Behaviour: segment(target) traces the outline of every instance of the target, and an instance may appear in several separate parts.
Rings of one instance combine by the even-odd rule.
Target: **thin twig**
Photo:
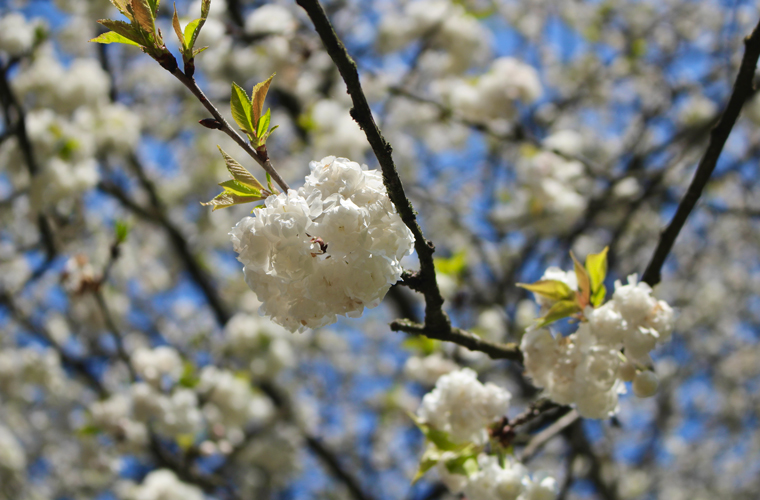
[[[429,338],[439,340],[451,342],[462,346],[470,350],[482,352],[494,359],[506,359],[514,361],[522,362],[523,357],[518,345],[514,343],[494,343],[484,340],[477,335],[455,327],[451,327],[447,330],[437,330],[418,323],[407,320],[400,319],[392,322],[390,326],[392,331],[401,331],[412,334],[419,335],[423,335]]]
[[[728,103],[718,123],[711,132],[708,146],[699,164],[689,187],[682,199],[672,220],[666,229],[661,235],[658,244],[642,277],[642,281],[652,286],[660,282],[661,276],[661,269],[688,217],[698,201],[716,166],[723,148],[746,101],[753,93],[753,80],[760,52],[760,21],[751,34],[744,40],[745,51],[737,77]]]
[[[270,159],[266,156],[261,154],[254,149],[247,140],[242,137],[236,130],[231,127],[227,121],[205,95],[198,85],[195,79],[183,73],[179,68],[175,68],[171,72],[180,82],[188,88],[191,92],[212,115],[219,124],[219,129],[225,133],[230,137],[269,174],[276,183],[286,192],[289,190],[289,186],[273,166]]]
[[[546,443],[580,418],[576,410],[572,410],[561,418],[545,429],[534,436],[533,438],[524,449],[520,457],[520,462],[527,463]]]

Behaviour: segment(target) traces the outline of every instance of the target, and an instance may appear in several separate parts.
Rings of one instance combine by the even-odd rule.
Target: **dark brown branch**
[[[449,326],[448,330],[440,330],[433,328],[407,320],[397,320],[392,322],[390,326],[392,331],[401,331],[412,334],[419,335],[423,335],[429,338],[439,340],[451,342],[462,346],[470,350],[482,352],[494,359],[506,359],[514,361],[522,362],[522,354],[517,344],[513,343],[505,343],[507,344],[489,342],[470,332],[454,327]]]
[[[392,156],[392,148],[382,135],[375,121],[360,82],[357,66],[336,34],[321,5],[317,0],[297,0],[298,4],[305,10],[311,19],[328,53],[337,67],[345,83],[353,104],[350,114],[364,131],[382,170],[384,183],[389,195],[401,218],[415,236],[415,249],[421,264],[419,289],[426,297],[426,324],[436,329],[450,330],[450,324],[448,318],[442,310],[443,299],[436,283],[433,257],[434,247],[432,243],[424,238],[411,204],[405,193]]]
[[[425,298],[425,321],[423,326],[405,321],[395,321],[390,327],[395,331],[405,331],[457,343],[468,348],[485,352],[490,356],[502,359],[522,360],[517,346],[511,345],[506,347],[488,343],[469,333],[453,327],[447,315],[443,310],[443,298],[437,285],[433,256],[435,248],[431,241],[426,240],[418,223],[412,205],[405,192],[392,157],[392,146],[385,140],[375,121],[360,82],[357,66],[336,33],[318,0],[295,0],[311,18],[316,30],[345,83],[353,104],[350,114],[363,130],[380,165],[388,194],[403,221],[415,237],[415,247],[420,263],[420,272],[405,275],[404,282],[412,284],[413,289],[423,294]]]
[[[600,498],[604,500],[618,500],[617,486],[614,480],[608,482],[603,471],[606,459],[603,457],[598,456],[587,436],[580,419],[578,419],[565,429],[564,433],[567,440],[571,447],[573,456],[584,456],[588,458],[589,462],[589,469],[586,477],[592,482],[598,493]]]
[[[708,146],[699,164],[689,187],[682,199],[672,220],[661,236],[651,259],[641,279],[652,286],[660,282],[661,276],[661,269],[689,215],[699,199],[715,168],[723,148],[746,101],[753,93],[753,80],[760,52],[760,21],[749,37],[744,39],[745,51],[730,99],[717,125],[711,131]]]
[[[13,62],[0,68],[0,98],[3,108],[6,131],[10,131],[16,136],[20,150],[31,178],[40,173],[40,169],[35,157],[33,147],[27,133],[24,109],[13,92],[8,79],[7,74]],[[37,220],[40,237],[46,251],[46,261],[40,268],[40,275],[47,269],[54,259],[57,253],[50,223],[43,213],[39,213]],[[35,273],[35,278],[39,276]]]
[[[354,477],[350,475],[337,459],[337,456],[325,447],[321,440],[307,434],[305,436],[306,442],[310,450],[317,455],[330,471],[335,476],[347,487],[352,497],[357,500],[371,500],[374,498],[363,491]]]

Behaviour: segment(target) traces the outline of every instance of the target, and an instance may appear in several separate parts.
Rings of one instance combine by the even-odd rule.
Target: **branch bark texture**
[[[726,142],[747,99],[753,95],[753,80],[760,53],[760,21],[751,34],[744,41],[745,51],[729,102],[716,126],[712,129],[707,149],[702,157],[689,187],[682,199],[671,222],[661,235],[658,244],[642,277],[643,281],[654,287],[661,279],[661,269],[689,215],[694,208],[711,176]]]
[[[295,0],[309,15],[327,52],[332,59],[345,83],[353,104],[350,114],[363,130],[381,167],[384,182],[390,198],[403,221],[415,237],[415,247],[420,263],[420,272],[405,277],[404,281],[413,289],[423,294],[425,301],[425,325],[396,320],[392,325],[392,330],[424,335],[432,338],[453,342],[475,350],[486,352],[491,357],[520,360],[521,355],[517,346],[491,344],[470,333],[452,327],[450,320],[442,308],[444,300],[437,285],[433,256],[435,248],[432,242],[425,238],[419,225],[411,203],[406,195],[392,156],[392,147],[385,139],[374,120],[371,109],[362,88],[356,64],[335,31],[318,0]]]

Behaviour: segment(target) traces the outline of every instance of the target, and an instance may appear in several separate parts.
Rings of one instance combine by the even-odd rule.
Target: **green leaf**
[[[236,180],[232,179],[218,184],[223,187],[225,191],[234,194],[244,196],[261,196],[261,191],[257,189],[253,189],[243,184]]]
[[[590,254],[586,256],[585,267],[588,273],[590,280],[590,287],[592,296],[596,295],[597,291],[602,287],[606,276],[608,266],[607,259],[607,254],[610,247],[605,247],[602,251],[596,254]]]
[[[103,431],[98,427],[92,424],[88,424],[78,429],[76,433],[79,436],[94,436],[99,434]]]
[[[579,307],[582,309],[590,303],[591,289],[589,273],[586,270],[580,263],[572,252],[569,253],[574,263],[575,274],[576,274],[578,285],[578,295]]]
[[[278,125],[276,125],[273,127],[267,132],[265,137],[268,138],[273,132],[275,130],[280,126]]]
[[[423,477],[425,473],[433,467],[440,461],[441,455],[440,451],[436,449],[431,447],[426,449],[421,458],[419,467],[412,481],[412,485],[413,484]]]
[[[436,340],[423,336],[414,336],[412,337],[407,337],[402,343],[403,348],[419,353],[425,356],[429,355],[435,352],[438,344]]]
[[[187,450],[193,445],[195,440],[193,434],[185,433],[187,434],[181,434],[176,436],[176,442],[179,447],[183,450]]]
[[[265,133],[263,137],[260,138],[260,142],[261,144],[265,144],[268,139],[272,134],[279,126],[280,125],[276,125],[270,129],[269,130],[269,131]]]
[[[420,421],[420,420],[414,413],[408,413],[409,417],[413,420],[415,424],[426,437],[430,441],[435,445],[437,449],[445,451],[452,451],[460,449],[464,446],[458,445],[451,441],[447,432],[436,430],[429,425]]]
[[[125,221],[117,220],[115,223],[115,229],[116,241],[120,244],[126,241],[129,231],[129,225]]]
[[[255,129],[251,120],[251,101],[244,89],[243,89],[235,83],[232,84],[231,106],[232,116],[240,128],[248,133],[255,135]]]
[[[127,9],[127,5],[129,4],[129,0],[110,0],[113,5],[119,10],[121,14],[128,18],[130,21],[134,21],[132,16]]]
[[[603,284],[593,292],[591,296],[591,303],[594,307],[598,307],[604,302],[606,295],[606,286]]]
[[[225,191],[216,196],[216,197],[208,202],[201,202],[202,205],[207,206],[213,206],[212,211],[236,205],[260,201],[267,197],[261,196],[243,196]]]
[[[552,300],[558,301],[565,300],[573,300],[575,296],[575,292],[565,283],[557,280],[540,280],[532,284],[518,283],[515,285]]]
[[[235,180],[248,187],[259,191],[260,192],[267,191],[264,187],[251,173],[218,146],[219,149],[225,161],[228,170]]]
[[[119,43],[136,46],[140,47],[140,44],[134,41],[129,39],[122,35],[113,31],[109,31],[101,34],[97,37],[89,40],[89,42],[101,43],[102,44]]]
[[[147,0],[131,0],[129,4],[131,7],[135,22],[145,31],[152,34],[155,34],[155,22],[153,14]]]
[[[449,472],[462,475],[469,477],[479,471],[476,454],[466,453],[445,462],[446,467]]]
[[[182,387],[193,389],[200,383],[200,378],[196,375],[195,371],[195,367],[193,363],[189,361],[183,361],[183,371],[178,383]]]
[[[152,14],[154,18],[157,16],[157,12],[160,4],[160,0],[148,0],[148,4],[151,10]]]
[[[258,124],[263,112],[264,101],[272,80],[276,73],[273,73],[268,79],[254,86],[251,96],[251,114],[254,124]]]
[[[186,45],[185,47],[188,52],[192,51],[192,57],[194,57],[208,47],[205,47],[193,52],[193,48],[209,14],[210,8],[210,0],[202,0],[201,9],[201,17],[189,23],[185,31]]]
[[[174,4],[174,9],[172,21],[174,31],[184,52],[186,48],[185,36],[182,31],[177,12],[176,8],[176,4]]]
[[[630,59],[638,59],[645,55],[647,50],[647,43],[645,39],[641,38],[637,38],[631,43],[630,48]]]
[[[448,258],[435,258],[434,263],[436,271],[447,275],[456,276],[460,275],[466,268],[466,250],[460,250],[450,257]]]
[[[574,300],[562,300],[555,303],[543,317],[539,318],[537,325],[538,328],[542,328],[558,320],[572,315],[581,311],[581,309]]]
[[[196,30],[197,32],[198,27],[203,20],[199,18],[189,22],[186,26],[184,32],[185,46],[184,44],[186,50],[190,50],[193,48],[195,40],[197,39]]]
[[[99,20],[98,23],[132,41],[137,45],[142,46],[144,43],[144,39],[131,24],[121,21],[109,20],[105,19],[103,20]]]
[[[440,431],[422,423],[420,428],[430,442],[431,441],[439,450],[448,451],[453,451],[461,448],[461,445],[456,444],[451,441],[448,432]]]
[[[256,136],[259,138],[263,138],[268,130],[271,118],[271,109],[268,109],[266,113],[258,120],[257,125]]]

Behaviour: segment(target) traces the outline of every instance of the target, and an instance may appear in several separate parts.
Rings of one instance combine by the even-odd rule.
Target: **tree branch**
[[[699,199],[704,188],[711,177],[726,141],[729,136],[746,100],[753,94],[753,80],[760,52],[760,21],[749,37],[744,39],[745,51],[737,77],[728,103],[719,121],[710,134],[710,139],[706,150],[698,166],[688,190],[682,198],[675,215],[666,229],[661,235],[658,244],[642,277],[642,281],[652,286],[660,282],[661,276],[661,269],[689,215]]]
[[[518,345],[514,343],[495,343],[489,342],[470,332],[454,327],[449,326],[448,330],[440,330],[407,320],[400,319],[392,322],[390,326],[392,331],[401,331],[412,334],[419,335],[423,335],[429,338],[434,339],[451,342],[462,346],[470,350],[482,352],[494,359],[506,359],[514,361],[522,362],[523,357]]]
[[[547,428],[535,435],[523,450],[520,456],[520,461],[526,463],[550,440],[576,421],[580,419],[580,417],[576,410],[572,410],[563,416]]]
[[[392,157],[392,147],[384,138],[375,121],[360,82],[357,66],[336,33],[318,0],[295,0],[311,18],[316,30],[345,83],[353,104],[350,114],[363,130],[380,165],[388,194],[403,221],[415,237],[415,247],[420,263],[420,272],[405,275],[404,282],[414,282],[413,289],[423,294],[425,298],[425,321],[423,325],[402,321],[394,321],[390,327],[395,331],[421,334],[433,338],[455,342],[468,348],[485,352],[490,356],[502,359],[521,360],[522,357],[516,345],[503,346],[493,345],[468,332],[452,327],[450,320],[442,308],[444,300],[437,285],[433,256],[435,248],[432,242],[425,238],[417,221],[413,207],[405,192]]]
[[[236,130],[232,128],[226,120],[205,95],[198,85],[194,78],[185,74],[178,68],[174,68],[171,72],[180,82],[188,88],[191,92],[212,115],[219,124],[219,129],[230,137],[269,174],[276,183],[286,192],[290,189],[288,185],[273,166],[270,160],[266,154],[261,154],[250,145],[248,141],[241,136]]]

